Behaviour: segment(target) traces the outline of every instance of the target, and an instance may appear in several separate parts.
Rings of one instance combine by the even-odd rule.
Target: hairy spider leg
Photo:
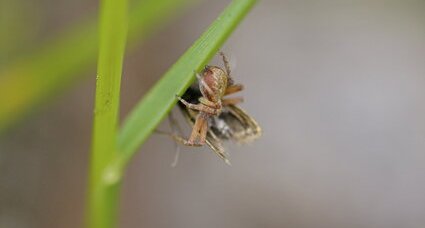
[[[225,52],[219,52],[219,53],[222,57],[223,62],[226,70],[227,75],[230,80],[231,83],[228,84],[233,84],[233,80],[231,78],[231,72],[230,65],[228,59],[224,53]]]
[[[200,97],[199,100],[199,102],[209,107],[216,109],[220,109],[221,107],[221,100],[220,100],[217,102],[213,102],[204,97]]]
[[[199,113],[197,117],[190,136],[188,140],[185,140],[184,144],[186,145],[193,146],[201,146],[205,144],[206,135],[208,127],[208,125],[207,120],[208,116],[202,113]],[[199,135],[199,139],[200,137],[199,143],[197,143],[195,142]]]
[[[242,84],[232,84],[234,85],[230,85],[226,88],[224,96],[225,95],[227,95],[239,92],[243,90],[244,88]]]
[[[180,126],[177,121],[174,117],[173,112],[171,111],[168,116],[169,123],[172,133],[172,135],[183,135],[183,132]],[[173,140],[175,145],[175,154],[173,162],[171,163],[171,167],[173,167],[173,168],[177,166],[180,154],[180,147],[177,141],[175,140]]]
[[[187,108],[200,111],[200,112],[204,112],[210,115],[217,115],[219,112],[219,110],[215,108],[212,108],[206,105],[201,103],[197,104],[193,104],[188,102],[182,98],[177,95],[176,94],[177,99],[184,104]]]
[[[231,105],[235,105],[240,103],[243,102],[243,98],[239,97],[235,97],[237,98],[228,98],[222,99],[222,103],[224,106]]]
[[[198,72],[194,71],[195,74],[197,78],[199,83],[202,84],[203,87],[207,90],[209,94],[213,94],[213,91],[212,90],[203,79],[201,75]]]

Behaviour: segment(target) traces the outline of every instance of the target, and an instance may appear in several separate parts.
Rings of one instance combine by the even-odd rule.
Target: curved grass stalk
[[[226,40],[235,29],[256,2],[256,0],[234,0],[228,6],[200,37],[179,59],[165,74],[128,115],[118,135],[117,150],[118,148],[117,158],[114,165],[117,168],[123,168],[126,164],[136,152],[138,147],[143,143],[176,103],[175,94],[181,95],[190,85],[194,80],[194,70],[198,71],[202,69],[211,59],[215,55]]]

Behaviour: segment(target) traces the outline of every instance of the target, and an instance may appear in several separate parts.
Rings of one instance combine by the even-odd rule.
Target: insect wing
[[[237,143],[247,143],[252,141],[256,139],[261,136],[262,131],[260,127],[256,121],[251,117],[242,109],[237,106],[233,105],[229,105],[224,107],[223,112],[217,117],[212,120],[211,131],[215,133],[217,137],[223,140],[231,140]]]

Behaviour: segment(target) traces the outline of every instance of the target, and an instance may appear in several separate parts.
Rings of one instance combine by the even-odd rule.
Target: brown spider
[[[206,141],[206,137],[208,129],[208,118],[215,116],[219,116],[222,111],[223,106],[238,104],[244,100],[241,98],[223,98],[224,96],[241,91],[244,87],[240,84],[234,84],[234,83],[230,75],[230,68],[229,63],[224,53],[220,52],[226,69],[224,70],[217,66],[206,66],[204,70],[199,74],[195,72],[198,80],[200,90],[203,96],[199,98],[199,104],[194,104],[190,103],[176,95],[176,96],[187,108],[199,111],[190,136],[188,140],[176,138],[177,140],[182,142],[186,145],[191,146],[203,146]],[[199,136],[199,140],[197,143],[196,140]]]

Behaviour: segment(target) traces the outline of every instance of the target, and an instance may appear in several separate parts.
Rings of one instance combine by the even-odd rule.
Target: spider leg
[[[224,106],[229,105],[235,105],[239,103],[243,102],[243,98],[239,97],[235,97],[237,98],[226,98],[222,100],[222,103]]]
[[[229,78],[231,79],[231,71],[229,62],[225,54],[223,53],[225,52],[219,52],[219,53],[222,57],[223,62],[226,70],[226,72]],[[233,80],[229,80],[232,81],[233,83]]]
[[[243,85],[239,84],[232,84],[234,85],[230,85],[226,88],[225,95],[227,95],[232,94],[243,90],[243,88],[244,90]]]
[[[171,111],[168,117],[169,121],[170,129],[171,127],[173,137],[179,135],[183,135],[182,130],[180,126],[174,117],[173,112]],[[180,147],[177,141],[178,140],[173,140],[175,145],[175,156],[173,161],[171,165],[172,168],[176,167],[179,159],[180,153]]]
[[[188,102],[182,98],[180,96],[176,95],[176,98],[187,107],[187,108],[196,110],[201,111],[200,109],[202,108],[200,104],[193,104]]]
[[[202,114],[198,114],[189,139],[187,140],[185,140],[184,144],[190,146],[203,146],[205,143],[205,138],[203,142],[201,140],[199,143],[195,143],[195,141],[199,135],[202,138],[201,133],[203,130],[205,123],[207,122],[205,118]],[[206,130],[205,133],[206,135]]]
[[[186,101],[180,97],[176,95],[177,99],[184,104],[187,108],[200,111],[200,112],[204,112],[211,115],[216,115],[218,113],[217,109],[213,108],[210,107],[201,103],[197,104],[193,104]]]
[[[218,102],[213,102],[204,97],[200,97],[199,100],[199,102],[209,107],[216,109],[220,109],[221,107],[221,103],[220,99]]]
[[[206,137],[208,129],[208,122],[206,121],[205,120],[202,124],[199,134],[200,140],[199,138],[199,143],[203,145],[206,141]]]
[[[189,143],[189,140],[187,140],[184,138],[180,136],[172,134],[169,134],[175,141],[184,145],[190,146],[194,146],[199,147],[203,146],[203,144],[197,143]]]
[[[213,94],[213,91],[212,90],[203,79],[201,75],[198,72],[194,71],[195,74],[200,84],[206,89],[209,94]]]

